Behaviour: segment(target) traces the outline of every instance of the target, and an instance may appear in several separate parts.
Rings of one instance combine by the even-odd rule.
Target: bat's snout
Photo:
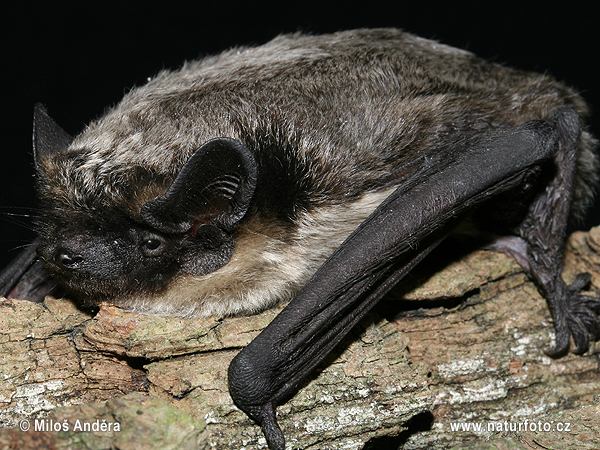
[[[118,251],[118,242],[105,240],[85,233],[63,233],[59,239],[53,239],[40,245],[37,250],[38,256],[54,274],[65,276],[81,275],[102,280],[110,279],[122,269],[123,258]]]
[[[84,257],[80,249],[77,249],[74,245],[67,242],[64,242],[58,245],[40,245],[37,249],[37,253],[40,259],[46,263],[64,270],[75,270],[83,266],[84,261]]]
[[[64,269],[76,269],[80,266],[83,261],[83,257],[75,253],[74,251],[62,247],[57,249],[54,253],[52,257],[52,261],[57,265]]]

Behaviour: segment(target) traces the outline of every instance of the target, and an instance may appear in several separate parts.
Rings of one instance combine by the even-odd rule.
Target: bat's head
[[[44,216],[40,224],[40,242],[38,253],[52,275],[62,284],[91,302],[164,290],[174,278],[183,274],[199,276],[214,272],[228,263],[234,251],[234,230],[249,210],[257,179],[257,167],[253,156],[240,142],[225,138],[210,140],[192,153],[175,174],[170,175],[133,163],[111,163],[111,173],[102,173],[84,148],[73,147],[71,139],[47,114],[43,106],[36,106],[34,121],[34,150],[39,189],[43,204]]]

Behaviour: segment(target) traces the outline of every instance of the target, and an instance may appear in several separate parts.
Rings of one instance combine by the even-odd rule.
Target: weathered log
[[[502,254],[476,250],[450,262],[439,253],[424,261],[421,268],[360,324],[289,401],[278,408],[279,419],[291,449],[471,448],[576,448],[597,448],[600,436],[600,370],[598,344],[583,356],[569,355],[554,361],[543,354],[554,338],[546,303],[516,263]],[[48,297],[42,305],[13,299],[0,302],[0,422],[0,448],[120,448],[221,448],[252,449],[267,448],[259,428],[233,405],[228,393],[226,376],[229,362],[279,311],[274,309],[252,317],[196,319],[192,320],[134,315],[107,304],[93,317],[77,309],[69,301]],[[564,279],[572,279],[575,273],[586,271],[592,273],[592,289],[600,289],[600,226],[587,233],[577,232],[568,241]],[[531,430],[533,423],[550,426],[554,431]],[[556,432],[556,425],[569,422],[569,432]],[[83,431],[85,423],[98,431]]]

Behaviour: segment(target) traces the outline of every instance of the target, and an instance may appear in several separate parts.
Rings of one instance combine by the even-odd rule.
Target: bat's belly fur
[[[183,317],[228,316],[256,313],[292,298],[331,254],[376,208],[396,188],[392,187],[383,191],[366,194],[351,204],[331,206],[304,213],[294,230],[280,230],[270,224],[255,219],[245,225],[246,231],[240,234],[244,237],[236,241],[236,248],[230,262],[215,272],[199,277],[184,275],[173,281],[165,291],[146,296],[138,295],[127,298],[116,299],[120,306],[138,313]]]

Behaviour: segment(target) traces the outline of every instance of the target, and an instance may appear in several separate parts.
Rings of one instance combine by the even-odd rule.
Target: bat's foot
[[[564,307],[559,309],[555,315],[556,342],[554,349],[544,351],[548,356],[555,357],[561,356],[567,353],[569,349],[571,336],[575,344],[574,354],[583,354],[588,350],[590,342],[600,340],[600,298],[584,295],[579,292],[589,284],[591,277],[587,272],[578,275],[573,283],[566,287],[565,297],[562,303]]]

